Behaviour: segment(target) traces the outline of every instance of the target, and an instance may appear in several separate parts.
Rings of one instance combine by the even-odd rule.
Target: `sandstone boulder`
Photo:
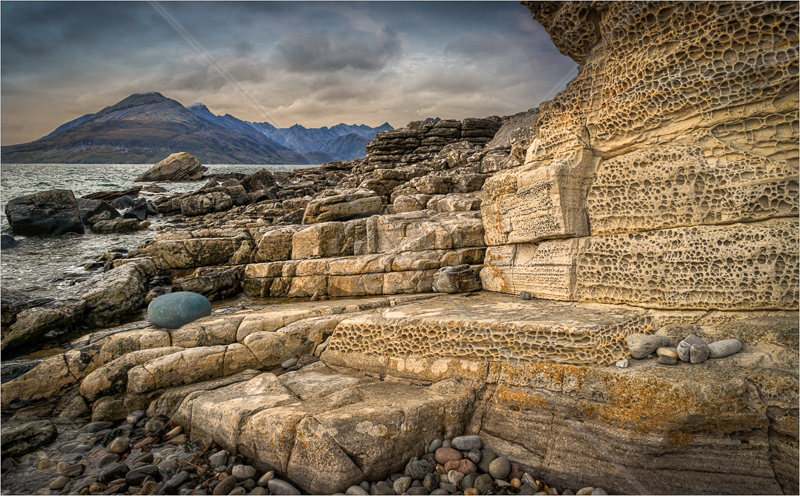
[[[180,204],[181,212],[186,217],[202,215],[214,212],[224,211],[230,209],[234,204],[233,200],[229,194],[220,191],[210,193],[190,196],[182,200]]]
[[[307,205],[303,218],[302,224],[310,224],[334,221],[340,221],[360,217],[365,217],[380,213],[382,206],[381,198],[372,191],[359,190],[352,193],[342,194],[314,200]]]
[[[0,314],[2,317],[2,326],[12,325],[15,322],[19,313],[28,308],[41,306],[52,301],[52,298],[42,297],[32,297],[18,291],[7,289],[3,289],[0,293],[1,309]]]
[[[174,280],[172,290],[176,292],[185,291],[202,295],[212,301],[229,297],[234,295],[241,291],[240,276],[241,269],[236,267],[202,267],[195,270],[194,273],[187,277]]]
[[[453,293],[479,291],[482,287],[480,279],[475,271],[468,264],[440,268],[434,275],[432,290],[436,292],[445,293]]]
[[[108,220],[99,220],[91,224],[91,228],[93,232],[106,234],[111,233],[122,233],[135,231],[139,229],[140,223],[136,218],[128,218],[126,219],[120,218]],[[96,220],[98,217],[94,217],[89,220]]]
[[[158,163],[148,171],[136,178],[134,182],[177,181],[195,181],[200,180],[202,176],[208,169],[200,164],[198,160],[190,154],[185,152],[174,153]]]
[[[6,204],[5,213],[14,235],[49,237],[71,232],[83,234],[84,230],[81,214],[73,192],[68,190],[52,190],[19,197],[12,199]]]
[[[83,315],[86,309],[86,303],[82,300],[54,300],[44,305],[26,309],[19,312],[16,317],[16,321],[3,339],[1,346],[5,350],[29,344],[35,340],[40,340],[47,332],[55,330],[65,332],[74,325]]]

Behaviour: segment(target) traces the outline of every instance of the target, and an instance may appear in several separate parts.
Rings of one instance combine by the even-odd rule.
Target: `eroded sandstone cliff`
[[[337,492],[364,479],[386,478],[438,437],[479,433],[487,446],[560,489],[599,486],[621,493],[798,493],[798,415],[798,4],[767,2],[532,2],[525,3],[562,52],[580,64],[580,73],[553,101],[512,117],[412,123],[407,128],[377,135],[368,158],[279,176],[276,199],[185,216],[182,226],[112,263],[114,275],[139,267],[178,278],[174,284],[216,297],[243,290],[255,297],[368,296],[372,298],[269,305],[261,301],[223,310],[174,331],[150,327],[96,333],[2,387],[3,412],[17,412],[17,418],[91,412],[93,420],[120,419],[137,407],[167,416],[184,427],[193,440],[216,443],[249,457],[260,470],[273,470],[310,492]],[[645,357],[616,368],[613,362],[632,356],[626,340],[637,332],[675,344],[691,334],[710,342],[734,338],[744,344],[739,354],[694,364],[663,365]],[[389,295],[431,292],[438,269],[462,265],[480,270],[484,292],[459,295]],[[268,371],[291,356],[317,355],[322,361],[277,377]],[[163,211],[183,210],[181,197],[162,203]],[[532,301],[517,298],[521,290],[532,294]]]

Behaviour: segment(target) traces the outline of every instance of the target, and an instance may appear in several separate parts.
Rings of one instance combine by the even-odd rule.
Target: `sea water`
[[[83,266],[95,260],[98,256],[115,248],[133,249],[146,240],[153,238],[154,230],[145,230],[122,234],[95,234],[87,227],[84,235],[70,234],[49,238],[15,236],[19,244],[17,248],[3,250],[0,254],[0,286],[2,290],[10,289],[41,296],[57,296],[58,291],[94,275],[98,272],[84,270]],[[0,168],[0,202],[3,208],[0,217],[0,232],[12,234],[5,215],[5,206],[10,199],[29,194],[55,189],[72,190],[77,197],[101,191],[122,190],[150,183],[133,183],[134,179],[151,168],[149,164],[2,164]],[[249,174],[265,169],[275,172],[293,170],[297,168],[314,167],[307,165],[208,165],[207,174],[242,173]],[[206,181],[159,183],[168,193],[142,195],[151,198],[196,190],[204,185]],[[160,223],[159,216],[147,219],[156,224]]]

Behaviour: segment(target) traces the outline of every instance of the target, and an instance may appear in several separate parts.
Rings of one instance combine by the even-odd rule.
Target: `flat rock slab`
[[[515,297],[482,292],[472,297],[448,296],[395,308],[390,308],[344,320],[335,329],[328,350],[341,353],[354,353],[395,357],[440,358],[498,361],[534,361],[556,363],[606,365],[628,356],[625,339],[633,333],[650,333],[652,329],[647,311],[618,305],[580,304],[542,300],[522,301]]]
[[[232,453],[239,453],[251,459],[259,470],[274,470],[310,494],[330,494],[341,492],[365,479],[378,480],[402,469],[409,458],[423,452],[433,439],[452,437],[465,430],[475,394],[472,388],[454,379],[445,380],[427,387],[395,380],[384,382],[349,369],[334,370],[320,361],[302,369],[279,376],[264,372],[247,380],[209,390],[197,390],[185,397],[173,416],[190,427],[192,440],[206,442],[214,440]]]

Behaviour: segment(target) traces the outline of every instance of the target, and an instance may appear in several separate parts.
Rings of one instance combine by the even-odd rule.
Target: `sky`
[[[557,51],[542,27],[534,21],[526,8],[513,2],[4,2],[0,3],[0,135],[3,146],[36,140],[65,122],[113,104],[134,93],[157,91],[187,106],[202,101],[215,115],[229,113],[241,119],[287,127],[298,123],[306,127],[332,126],[338,123],[403,126],[410,121],[430,117],[459,118],[517,114],[554,97],[577,72],[577,64]]]

